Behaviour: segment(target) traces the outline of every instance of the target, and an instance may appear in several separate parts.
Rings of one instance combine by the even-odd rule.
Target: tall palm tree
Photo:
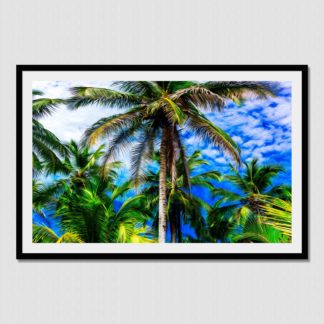
[[[245,240],[249,239],[256,241],[263,236],[262,242],[266,240],[267,235],[273,239],[278,238],[280,233],[282,239],[291,238],[291,187],[283,185],[273,186],[272,181],[279,173],[284,171],[283,167],[276,165],[270,165],[260,166],[257,159],[253,159],[250,163],[245,163],[245,172],[242,176],[236,169],[232,168],[232,175],[224,176],[224,180],[229,181],[233,189],[215,188],[211,191],[217,200],[212,210],[208,216],[208,222],[211,236],[217,239],[224,240],[229,233],[234,229],[234,234],[238,226],[243,229],[243,237],[240,235],[234,235],[234,241]],[[252,231],[259,231],[258,233]]]
[[[33,99],[32,108],[33,142],[33,171],[35,175],[43,170],[49,173],[66,172],[62,163],[61,158],[67,156],[68,152],[66,148],[54,134],[43,126],[39,120],[44,117],[51,114],[60,104],[64,103],[63,99],[37,98]],[[33,97],[38,96],[43,96],[43,92],[35,89],[33,92]]]
[[[113,84],[118,90],[88,87],[76,87],[72,89],[73,96],[68,100],[70,109],[75,109],[92,104],[101,105],[106,107],[127,109],[128,111],[101,119],[86,131],[84,135],[84,141],[91,144],[102,138],[113,135],[108,151],[105,156],[106,161],[114,157],[117,152],[124,149],[136,140],[137,142],[132,151],[132,172],[135,183],[141,176],[141,164],[152,156],[157,139],[160,139],[159,207],[159,242],[164,244],[166,235],[167,181],[168,170],[173,180],[173,187],[176,181],[176,161],[179,156],[183,158],[184,152],[179,129],[184,126],[195,135],[212,144],[228,154],[238,163],[240,162],[240,150],[236,143],[220,128],[215,125],[204,116],[201,110],[222,111],[225,106],[227,100],[233,100],[237,102],[251,95],[264,98],[275,94],[272,84],[264,82],[219,82],[165,81],[118,81]]]

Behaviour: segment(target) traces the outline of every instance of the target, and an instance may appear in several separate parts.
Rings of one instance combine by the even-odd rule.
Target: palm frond
[[[50,228],[47,226],[43,225],[39,225],[33,224],[33,243],[56,243],[59,238],[55,232]]]
[[[127,128],[134,124],[134,119],[139,119],[143,118],[143,107],[140,106],[132,109],[127,112],[103,118],[98,121],[85,131],[82,138],[82,143],[85,144],[87,143],[91,145],[95,144],[97,140],[109,134],[113,134],[116,132],[120,131],[120,129]]]
[[[242,198],[242,196],[230,190],[222,188],[218,188],[214,187],[211,192],[214,198],[219,198],[217,201],[218,205],[222,204],[223,203],[234,201],[240,201]]]
[[[171,124],[178,124],[180,127],[186,121],[187,117],[185,113],[183,112],[182,108],[178,106],[175,102],[170,99],[171,98],[164,97],[163,100],[168,104],[164,105],[163,104],[163,109],[167,117]]]
[[[127,153],[131,144],[133,144],[136,137],[136,133],[141,132],[146,125],[141,118],[135,118],[129,125],[121,128],[117,131],[115,133],[110,140],[108,148],[106,153],[103,159],[103,165],[107,165],[108,162],[112,160],[116,160],[119,153]]]
[[[292,233],[292,207],[290,201],[285,201],[279,198],[265,195],[255,195],[249,198],[251,199],[253,204],[257,205],[261,212],[261,216],[260,218],[263,224],[269,225],[279,230],[285,235],[291,239]]]
[[[207,118],[200,114],[191,114],[191,115],[187,123],[188,127],[194,132],[194,134],[198,136],[208,143],[214,145],[234,159],[235,162],[239,164],[241,163],[240,156],[240,150],[236,143],[232,140],[230,136],[220,128],[211,123]]]
[[[54,133],[53,133],[44,127],[39,121],[35,120],[33,120],[33,140],[37,140],[43,142],[47,147],[51,149],[56,153],[63,157],[68,157],[69,155],[69,151],[68,147],[59,140]]]
[[[266,195],[271,196],[277,197],[286,201],[290,201],[291,202],[292,197],[292,193],[291,186],[285,185],[279,185],[272,187],[268,192],[267,190]]]
[[[243,81],[212,81],[201,84],[205,87],[214,93],[216,93],[223,98],[232,100],[239,105],[241,101],[247,98],[253,98],[264,99],[268,97],[274,97],[276,94],[278,86],[275,82],[265,82]]]
[[[244,226],[243,233],[237,234],[232,235],[232,241],[235,243],[252,243],[250,242],[257,243],[288,243],[287,237],[286,237],[277,229],[271,226],[263,224],[252,219],[247,222],[248,223]]]
[[[156,82],[152,81],[115,81],[117,82],[113,82],[112,86],[116,86],[117,87],[123,91],[133,94],[137,96],[153,99],[151,98],[158,98],[161,94],[162,90]]]
[[[32,105],[32,114],[34,119],[37,119],[45,117],[49,115],[58,108],[59,105],[65,103],[65,99],[55,99],[45,98],[42,98],[38,99],[34,99]]]
[[[38,159],[44,161],[43,166],[47,173],[61,173],[65,174],[68,171],[65,165],[58,157],[53,151],[51,148],[50,148],[43,142],[37,138],[33,138],[33,150]]]
[[[122,184],[117,186],[112,193],[111,198],[113,200],[114,200],[121,197],[131,189],[131,181],[127,181],[123,183]]]
[[[36,89],[35,89],[32,90],[32,95],[35,96],[41,96],[45,94],[40,90]]]
[[[78,108],[90,105],[97,105],[114,108],[128,108],[133,107],[141,103],[141,97],[131,93],[121,92],[109,89],[104,88],[86,87],[75,87],[71,89],[72,97],[67,100],[67,104],[69,109],[78,109]]]
[[[56,243],[84,243],[78,234],[72,233],[66,232],[68,233],[65,233],[58,239]]]
[[[214,92],[203,86],[199,85],[195,85],[193,86],[179,90],[171,96],[171,99],[176,100],[181,100],[185,103],[191,102],[197,106],[201,108],[207,108],[213,110],[221,111],[225,104],[224,98],[217,93]]]

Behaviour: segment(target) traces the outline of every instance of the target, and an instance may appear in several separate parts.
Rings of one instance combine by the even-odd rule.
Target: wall
[[[75,0],[58,1],[32,0],[26,1],[0,0],[0,49],[1,111],[0,126],[1,150],[0,257],[1,285],[0,322],[5,324],[32,323],[97,323],[202,323],[206,322],[251,324],[258,323],[324,323],[323,294],[324,282],[323,239],[324,218],[321,214],[321,196],[323,173],[320,169],[323,157],[321,133],[324,110],[322,106],[324,58],[322,33],[324,29],[323,1],[274,0],[270,1],[251,0],[197,1],[164,0],[159,2],[150,0],[125,1]],[[310,170],[311,185],[310,198],[311,227],[310,232],[310,262],[156,262],[16,262],[15,254],[15,64],[192,64],[310,64],[311,159]]]

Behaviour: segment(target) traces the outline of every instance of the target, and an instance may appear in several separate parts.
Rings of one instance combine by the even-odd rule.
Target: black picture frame
[[[168,259],[209,260],[224,259],[236,260],[240,259],[261,260],[307,260],[309,256],[308,233],[308,113],[308,65],[17,65],[16,70],[16,183],[16,259],[36,259],[40,260],[51,259],[63,259],[67,260],[86,259],[133,259],[137,260],[144,259]],[[23,99],[23,73],[27,71],[239,71],[294,71],[301,72],[302,76],[302,137],[301,141],[302,149],[302,172],[301,176],[302,184],[302,249],[301,253],[199,253],[105,253],[23,253],[23,208],[22,204],[23,198],[23,121],[22,117]]]

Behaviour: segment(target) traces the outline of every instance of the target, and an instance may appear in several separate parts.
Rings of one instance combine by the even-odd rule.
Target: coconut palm
[[[155,241],[154,236],[147,225],[150,215],[146,208],[146,197],[142,195],[133,196],[129,193],[131,189],[130,181],[119,185],[117,170],[122,165],[118,162],[109,163],[107,171],[97,164],[103,153],[103,145],[94,151],[90,151],[89,147],[80,148],[76,142],[72,141],[67,147],[69,151],[70,158],[64,160],[64,167],[67,171],[65,176],[46,186],[34,181],[33,211],[42,216],[43,222],[34,225],[33,231],[35,242],[79,243],[84,242],[121,242],[125,243],[132,242],[138,243]],[[48,209],[55,210],[54,215],[63,233],[60,237],[48,224],[44,210]]]
[[[267,236],[270,241],[274,238],[281,236],[280,240],[291,239],[291,187],[282,185],[273,186],[272,181],[279,173],[284,171],[283,167],[276,165],[270,165],[260,166],[257,159],[253,159],[250,163],[245,163],[245,173],[242,175],[232,167],[232,174],[224,177],[224,180],[229,181],[233,189],[215,188],[211,191],[217,199],[213,209],[208,216],[208,222],[211,236],[221,241],[225,240],[229,235],[234,237],[233,241],[246,240],[250,238],[253,242],[262,237],[264,238],[260,241],[265,241]]]
[[[48,173],[66,172],[62,163],[61,158],[67,156],[68,152],[66,148],[55,135],[43,126],[39,120],[44,117],[51,114],[60,104],[64,103],[63,99],[37,98],[33,99],[32,110],[33,140],[33,172],[36,174],[44,170]],[[43,96],[42,92],[38,90],[33,90],[33,96]]]
[[[60,219],[60,223],[64,231],[70,233],[77,233],[83,242],[91,243],[94,242],[125,243],[147,243],[155,241],[154,236],[150,229],[146,224],[150,218],[150,214],[145,207],[147,198],[143,195],[136,195],[131,197],[127,197],[127,193],[131,190],[128,182],[116,187],[112,192],[110,182],[99,177],[93,177],[77,192],[70,188],[59,197],[55,215]]]
[[[205,117],[201,110],[222,111],[228,99],[238,102],[251,95],[262,98],[275,94],[270,83],[262,82],[211,82],[171,81],[122,81],[113,83],[119,90],[88,87],[76,87],[72,89],[73,96],[68,100],[70,109],[77,109],[92,104],[108,107],[125,109],[122,113],[101,119],[86,131],[84,135],[84,141],[92,145],[99,139],[110,137],[110,145],[105,157],[106,162],[116,156],[117,152],[136,142],[132,151],[132,163],[131,170],[135,183],[141,178],[141,164],[151,157],[156,146],[156,140],[160,139],[159,205],[159,243],[165,243],[167,212],[167,176],[169,171],[174,187],[177,178],[176,171],[176,160],[184,155],[180,128],[185,126],[192,133],[230,155],[236,162],[240,162],[240,150],[231,137]]]

